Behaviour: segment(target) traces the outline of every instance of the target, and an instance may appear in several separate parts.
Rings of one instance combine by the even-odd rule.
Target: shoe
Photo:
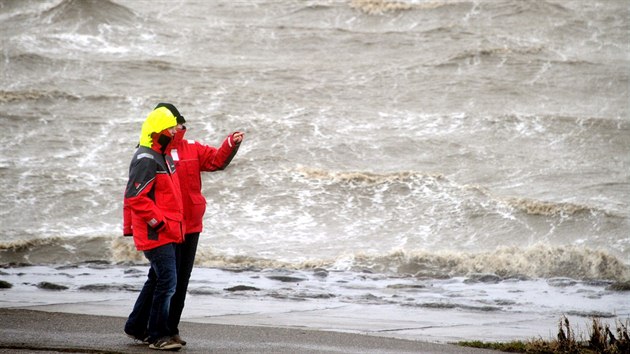
[[[171,338],[173,341],[178,343],[182,345],[183,346],[185,346],[187,342],[180,337],[179,334],[177,334],[171,337]]]
[[[182,348],[181,344],[176,342],[170,337],[162,337],[162,338],[149,345],[150,350],[151,349],[162,350],[178,350]]]
[[[126,336],[132,339],[137,342],[141,342],[142,344],[146,344],[148,345],[149,343],[148,338],[149,340],[148,336],[144,336],[144,338],[134,335],[125,332]]]

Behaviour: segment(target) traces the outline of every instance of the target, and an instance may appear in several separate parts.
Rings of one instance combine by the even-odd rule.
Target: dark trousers
[[[167,326],[169,335],[179,334],[178,326],[185,303],[186,295],[190,277],[194,264],[199,235],[199,233],[185,234],[185,241],[180,244],[174,244],[175,264],[177,272],[177,281],[174,294],[170,300]],[[125,332],[133,335],[139,338],[145,338],[149,322],[151,309],[154,298],[155,287],[150,286],[155,283],[156,274],[152,266],[149,270],[148,279],[139,296],[132,312],[125,326]]]
[[[176,244],[171,243],[144,252],[145,256],[149,261],[151,266],[147,279],[138,297],[125,326],[125,332],[134,335],[139,338],[149,338],[149,342],[154,342],[163,337],[172,335],[168,323],[171,300],[176,291],[177,283],[177,269]]]
[[[169,327],[171,331],[171,335],[179,334],[179,330],[178,327],[185,304],[186,295],[190,277],[193,269],[198,242],[200,233],[191,233],[185,235],[185,241],[176,247],[177,251],[178,270],[177,275],[177,284],[176,291],[171,300],[171,310],[169,314]]]

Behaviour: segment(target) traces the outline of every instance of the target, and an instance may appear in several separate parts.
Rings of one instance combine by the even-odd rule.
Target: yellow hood
[[[151,148],[153,141],[151,135],[154,133],[160,133],[165,129],[173,127],[177,125],[176,117],[171,112],[171,111],[164,107],[159,107],[151,112],[147,117],[142,126],[142,127],[139,145]]]

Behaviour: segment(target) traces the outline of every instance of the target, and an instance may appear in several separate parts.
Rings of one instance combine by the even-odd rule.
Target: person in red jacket
[[[139,146],[133,156],[129,170],[129,177],[124,196],[124,235],[132,235],[136,248],[143,253],[150,263],[149,275],[125,325],[125,331],[129,337],[148,341],[151,349],[171,350],[181,348],[181,344],[173,340],[168,325],[170,304],[177,287],[177,245],[184,241],[185,230],[183,201],[175,163],[169,154],[176,130],[177,123],[175,115],[165,107],[158,107],[151,112],[143,123]],[[151,303],[146,302],[147,295],[151,297]]]
[[[183,139],[187,128],[183,125],[186,121],[174,105],[169,103],[159,103],[155,109],[166,108],[177,118],[177,128],[170,152],[178,173],[183,200],[185,228],[186,230],[184,242],[176,246],[177,258],[177,285],[175,295],[171,298],[168,326],[173,340],[182,345],[186,345],[186,341],[181,338],[178,327],[185,302],[188,285],[195,259],[199,236],[203,229],[203,218],[206,208],[206,200],[202,193],[201,172],[208,172],[222,170],[228,166],[237,152],[244,137],[243,132],[235,132],[229,135],[218,148],[207,145],[195,141]],[[146,316],[150,301],[150,297],[147,293],[144,306]]]
[[[184,218],[186,226],[185,241],[178,246],[178,282],[176,292],[171,301],[171,310],[169,316],[169,327],[172,333],[173,339],[183,345],[187,343],[180,337],[178,327],[185,302],[188,285],[195,259],[199,236],[203,229],[203,218],[206,208],[206,200],[202,193],[201,172],[211,172],[225,169],[230,163],[237,152],[244,137],[243,132],[235,132],[229,135],[218,148],[207,145],[191,140],[183,139],[187,128],[183,125],[186,121],[173,104],[167,103],[160,103],[156,107],[164,107],[170,110],[177,118],[178,125],[171,152],[174,161],[179,174],[184,207]]]

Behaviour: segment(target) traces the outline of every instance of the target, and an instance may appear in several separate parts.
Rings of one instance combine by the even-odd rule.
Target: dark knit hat
[[[164,107],[168,109],[175,117],[177,121],[177,124],[184,124],[186,121],[184,117],[182,116],[174,105],[170,103],[160,103],[153,109],[161,108],[159,107]]]

